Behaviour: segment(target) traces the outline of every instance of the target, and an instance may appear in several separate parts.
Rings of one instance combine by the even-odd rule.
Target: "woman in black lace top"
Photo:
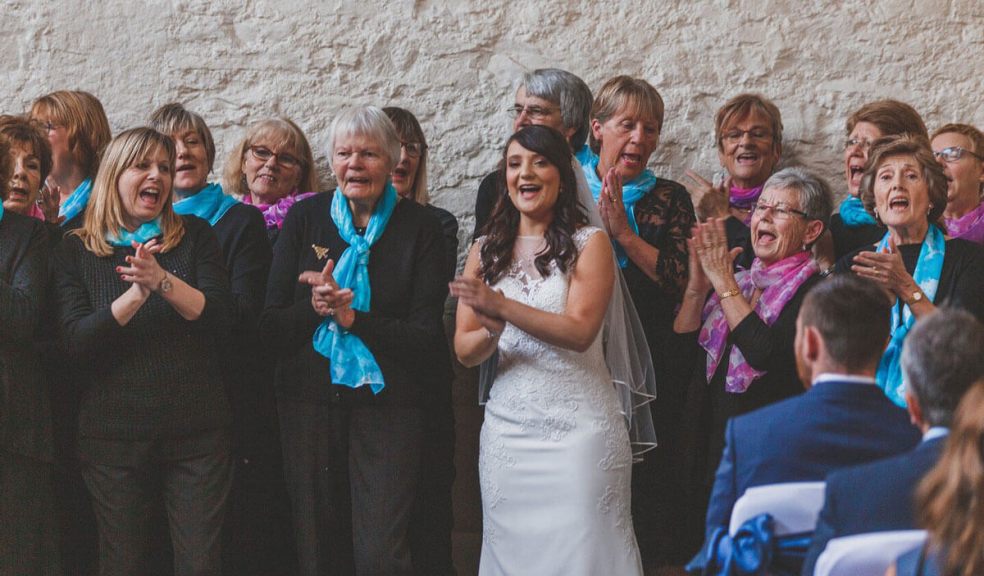
[[[683,186],[673,181],[657,177],[645,167],[656,147],[663,126],[664,103],[656,89],[642,79],[619,76],[608,80],[598,92],[591,112],[590,154],[580,153],[578,157],[608,232],[616,244],[616,255],[646,335],[656,375],[659,399],[655,404],[654,419],[659,445],[633,473],[633,513],[638,540],[645,564],[667,560],[673,553],[664,547],[671,539],[673,521],[664,512],[669,502],[659,502],[660,495],[672,494],[675,490],[668,485],[678,416],[682,403],[682,387],[673,387],[670,369],[675,352],[670,348],[674,311],[681,300],[687,277],[687,238],[695,219],[690,197]]]

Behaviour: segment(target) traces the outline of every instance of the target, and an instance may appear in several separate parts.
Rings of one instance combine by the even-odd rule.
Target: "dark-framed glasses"
[[[772,205],[762,202],[755,202],[751,208],[753,214],[757,214],[761,217],[771,210],[774,218],[782,220],[788,219],[795,215],[808,219],[808,214],[800,210],[794,209],[784,204],[778,204]]]
[[[401,142],[401,148],[406,151],[407,155],[411,157],[416,158],[420,157],[425,149],[426,149],[426,145],[420,142]]]
[[[539,121],[545,119],[558,109],[533,105],[529,106],[522,106],[517,104],[507,109],[508,113],[517,118],[525,112],[528,118]]]
[[[754,128],[749,130],[744,130],[734,129],[726,131],[722,136],[722,142],[732,145],[739,143],[746,134],[751,140],[757,142],[770,142],[773,136],[770,130],[759,128]]]
[[[984,160],[981,156],[971,151],[959,146],[951,146],[938,151],[933,151],[933,155],[937,160],[941,160],[947,163],[953,163],[958,161],[966,154],[978,159],[979,160]]]
[[[290,154],[286,153],[275,153],[266,147],[260,146],[249,146],[250,153],[258,160],[265,163],[269,161],[271,158],[275,158],[275,162],[281,167],[289,169],[301,165],[301,160]]]

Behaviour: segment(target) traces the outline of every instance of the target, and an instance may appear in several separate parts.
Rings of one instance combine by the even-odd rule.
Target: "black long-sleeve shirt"
[[[86,386],[79,415],[81,437],[111,440],[139,441],[178,437],[228,427],[230,419],[229,408],[223,391],[216,342],[227,338],[232,309],[228,278],[214,233],[205,221],[186,215],[184,236],[178,246],[156,256],[161,268],[205,294],[205,306],[198,320],[185,320],[159,294],[153,293],[126,325],[121,327],[111,313],[111,304],[131,286],[116,273],[115,267],[125,265],[125,257],[134,253],[131,247],[115,247],[112,256],[102,258],[86,250],[79,236],[67,236],[57,249],[57,291],[60,321],[69,358],[76,365],[78,385]]]
[[[0,450],[14,453],[50,462],[53,458],[52,421],[49,394],[43,382],[35,340],[38,336],[48,275],[47,235],[42,222],[7,210],[0,221]]]
[[[268,287],[266,305],[260,321],[261,338],[279,357],[276,382],[278,396],[308,402],[363,402],[418,406],[429,396],[425,387],[445,381],[421,376],[432,373],[435,365],[450,366],[442,318],[444,302],[448,292],[446,251],[440,223],[426,208],[411,202],[398,202],[383,234],[371,248],[368,265],[371,290],[370,312],[356,312],[350,332],[358,336],[372,353],[383,373],[386,388],[376,397],[365,387],[356,390],[330,384],[329,359],[314,350],[311,339],[323,319],[312,308],[310,286],[298,284],[298,276],[305,271],[321,271],[329,258],[337,261],[348,245],[340,236],[330,216],[332,192],[299,201],[288,214],[275,247]]]

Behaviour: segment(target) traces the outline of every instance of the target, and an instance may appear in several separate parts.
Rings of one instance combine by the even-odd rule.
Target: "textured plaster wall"
[[[494,166],[511,121],[503,111],[511,102],[516,78],[526,69],[556,65],[581,75],[594,90],[613,74],[624,73],[645,78],[660,90],[668,107],[661,144],[651,163],[657,174],[678,180],[689,166],[709,175],[718,169],[713,140],[713,113],[727,98],[742,91],[758,91],[772,98],[784,113],[787,163],[801,163],[825,173],[837,191],[844,189],[841,155],[844,119],[857,105],[881,97],[895,97],[913,104],[932,129],[952,120],[984,125],[984,5],[981,0],[904,0],[787,2],[776,0],[651,1],[489,0],[471,2],[426,0],[293,2],[256,0],[174,0],[170,2],[1,0],[3,48],[0,52],[0,112],[23,112],[35,96],[64,87],[89,90],[103,101],[114,132],[144,121],[154,107],[174,99],[201,113],[212,127],[219,149],[218,169],[248,123],[272,115],[286,115],[300,123],[312,141],[327,186],[329,177],[323,150],[332,115],[347,104],[400,105],[418,114],[430,143],[432,201],[460,216],[463,239],[471,233],[474,196],[480,178]]]

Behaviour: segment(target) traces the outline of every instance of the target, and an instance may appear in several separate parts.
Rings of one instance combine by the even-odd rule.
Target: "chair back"
[[[887,531],[863,534],[831,539],[817,561],[814,576],[883,576],[888,568],[897,557],[924,544],[927,535],[924,530],[906,530],[902,531]]]
[[[737,501],[732,511],[729,529],[729,534],[734,535],[739,527],[747,520],[764,513],[772,515],[774,522],[774,532],[776,536],[809,532],[814,530],[819,514],[824,502],[825,482],[800,482],[773,484],[749,488]]]

